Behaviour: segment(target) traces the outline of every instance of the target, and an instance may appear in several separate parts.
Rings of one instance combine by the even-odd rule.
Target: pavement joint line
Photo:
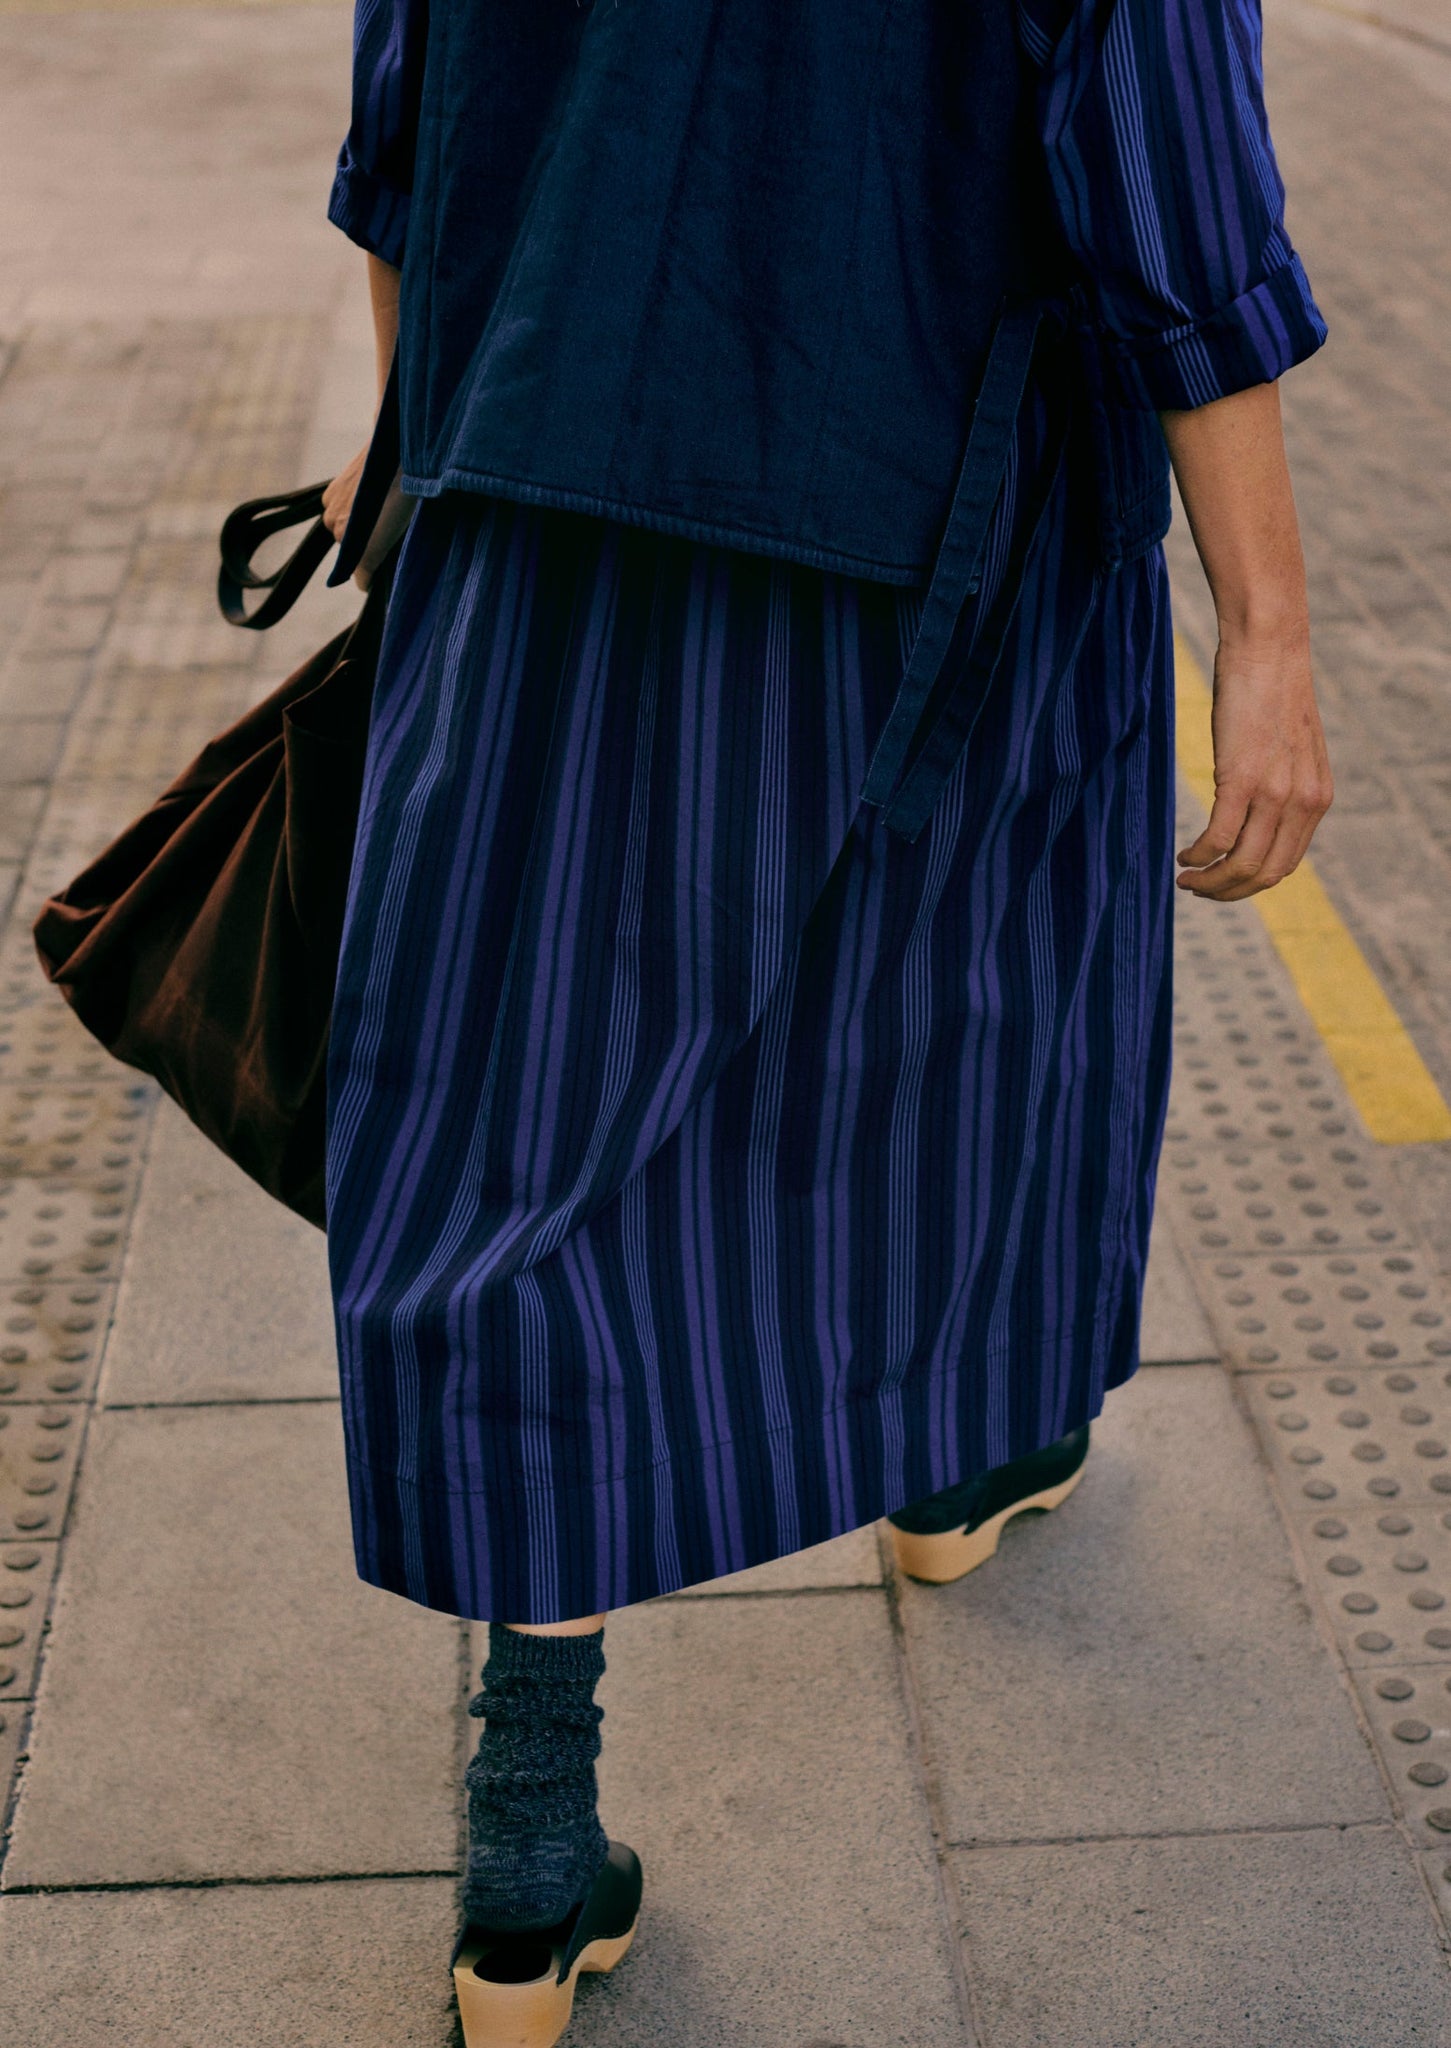
[[[1252,899],[1372,1138],[1387,1146],[1451,1140],[1451,1112],[1409,1033],[1307,858],[1282,882]],[[1180,763],[1188,783],[1207,811],[1214,801],[1213,747],[1210,732],[1211,692],[1199,665],[1183,636],[1175,636],[1176,709]]]
[[[927,1734],[926,1718],[911,1658],[910,1644],[901,1611],[901,1583],[884,1524],[876,1532],[888,1621],[901,1697],[906,1711],[908,1758],[930,1826],[939,1906],[947,1938],[948,1963],[965,2032],[963,2048],[987,2048],[988,2038],[984,2014],[966,1958],[966,1916],[954,1867],[939,1779]]]
[[[240,1890],[313,1887],[337,1884],[394,1883],[441,1879],[457,1882],[457,1869],[425,1868],[313,1873],[288,1873],[200,1878],[161,1878],[118,1881],[92,1881],[69,1884],[0,1886],[0,1902],[15,1898],[111,1894]]]
[[[96,1404],[101,1412],[113,1414],[200,1410],[209,1412],[218,1410],[305,1407],[324,1407],[337,1408],[340,1404],[340,1395],[280,1395],[276,1396],[248,1396],[210,1400],[203,1399],[128,1401],[113,1402],[102,1400]]]
[[[742,1588],[710,1593],[690,1588],[654,1597],[640,1604],[657,1605],[668,1603],[699,1604],[713,1606],[724,1601],[756,1602],[859,1595],[883,1596],[885,1586],[877,1581],[852,1584],[833,1584],[817,1586],[796,1586],[773,1588]]]
[[[1204,1840],[1224,1840],[1293,1837],[1311,1834],[1383,1833],[1404,1839],[1391,1817],[1341,1821],[1281,1822],[1220,1828],[1208,1827],[1185,1827],[1160,1830],[1144,1829],[1052,1837],[980,1836],[949,1840],[943,1845],[952,1855],[982,1850],[1092,1847],[1117,1843]]]
[[[455,1804],[455,1878],[468,1869],[469,1823],[467,1797],[464,1791],[467,1768],[472,1759],[474,1722],[467,1712],[467,1702],[481,1683],[481,1673],[476,1674],[474,1662],[474,1624],[466,1619],[460,1619],[457,1626],[457,1653],[460,1683],[460,1699],[464,1710],[458,1714],[455,1741],[455,1782],[460,1791]]]

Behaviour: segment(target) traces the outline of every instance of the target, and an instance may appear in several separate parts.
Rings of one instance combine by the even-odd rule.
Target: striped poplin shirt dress
[[[1162,551],[1101,572],[1083,472],[1062,458],[1052,391],[1033,385],[1019,415],[985,553],[983,612],[1007,575],[1022,591],[973,739],[915,840],[892,834],[859,794],[917,627],[922,593],[576,513],[452,490],[418,507],[398,563],[380,668],[329,1052],[329,1235],[357,1560],[366,1580],[464,1616],[541,1622],[614,1608],[800,1549],[1043,1445],[1087,1421],[1136,1366],[1139,1308],[1169,1063],[1172,747],[1171,630]],[[1101,282],[1130,403],[1181,408],[1275,377],[1325,335],[1285,229],[1261,96],[1258,13],[1246,0],[1035,0],[1020,18],[1062,232]],[[423,32],[420,0],[362,0],[353,116],[330,211],[352,238],[396,263],[406,238],[410,92]]]

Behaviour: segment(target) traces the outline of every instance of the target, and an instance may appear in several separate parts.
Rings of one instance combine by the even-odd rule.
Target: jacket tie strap
[[[861,801],[880,809],[884,826],[908,840],[917,839],[968,742],[1015,615],[1021,588],[1021,558],[1009,563],[996,601],[980,623],[964,670],[923,735],[922,718],[941,679],[967,603],[982,587],[984,548],[1004,477],[1040,327],[1053,309],[1041,299],[1008,307],[998,320],[983,373],[951,508],[903,679],[869,765]],[[1046,495],[1029,524],[1025,553],[1046,506]]]

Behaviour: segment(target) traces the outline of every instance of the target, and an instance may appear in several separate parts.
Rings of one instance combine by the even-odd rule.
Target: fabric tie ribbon
[[[1052,465],[987,615],[980,621],[961,674],[923,732],[924,716],[943,673],[967,604],[981,591],[986,541],[1003,482],[1039,333],[1046,322],[1059,326],[1067,310],[1060,301],[1037,299],[1009,306],[999,317],[982,377],[952,503],[903,679],[872,757],[862,792],[862,802],[879,809],[884,827],[911,842],[918,837],[966,747],[982,709],[1021,597],[1023,567],[1052,493],[1062,459]]]

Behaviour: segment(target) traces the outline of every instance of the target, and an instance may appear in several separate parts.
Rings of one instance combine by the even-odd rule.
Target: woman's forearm
[[[397,339],[399,296],[401,271],[369,252],[367,260],[374,329],[379,401],[382,397]]]
[[[367,260],[375,339],[379,407],[385,388],[397,338],[400,271],[369,252]],[[414,501],[403,496],[396,477],[379,514],[354,579],[364,590],[369,586],[375,569],[401,537],[409,521]],[[346,530],[356,490],[368,456],[367,444],[328,482],[323,495],[323,519],[329,530],[340,540]]]
[[[1215,796],[1207,826],[1179,855],[1181,888],[1232,901],[1273,885],[1296,867],[1332,797],[1332,778],[1313,685],[1304,563],[1284,447],[1277,386],[1267,383],[1192,410],[1161,414],[1169,452],[1218,617],[1213,716]]]
[[[1193,410],[1163,413],[1161,420],[1186,513],[1215,604],[1221,639],[1260,645],[1308,643],[1308,613],[1303,556],[1282,431],[1278,385],[1264,383]]]

